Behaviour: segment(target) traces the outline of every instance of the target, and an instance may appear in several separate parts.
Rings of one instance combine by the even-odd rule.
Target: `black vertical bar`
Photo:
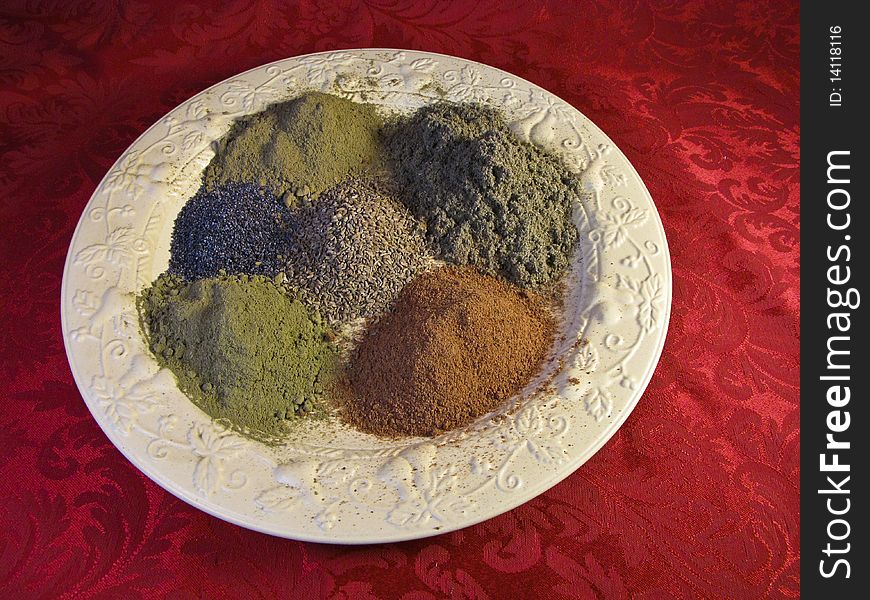
[[[870,598],[866,493],[870,477],[867,467],[869,427],[867,416],[868,391],[865,377],[870,377],[870,360],[864,303],[870,303],[865,284],[868,254],[867,182],[868,174],[866,124],[868,107],[865,69],[870,31],[858,13],[861,3],[833,2],[801,2],[801,460],[801,596],[808,598]]]

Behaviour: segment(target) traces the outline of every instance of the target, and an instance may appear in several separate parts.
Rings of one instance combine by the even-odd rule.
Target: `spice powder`
[[[420,276],[405,287],[391,311],[371,327],[362,341],[343,379],[342,418],[363,431],[384,436],[432,435],[464,425],[494,409],[522,389],[540,368],[551,348],[555,329],[554,321],[540,297],[530,292],[520,290],[494,277],[483,275],[469,267],[445,267]]]

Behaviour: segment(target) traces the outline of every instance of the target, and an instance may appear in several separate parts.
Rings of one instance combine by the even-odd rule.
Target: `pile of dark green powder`
[[[211,417],[257,439],[273,441],[286,432],[288,424],[298,416],[322,410],[322,398],[334,376],[337,356],[329,342],[332,332],[298,301],[289,297],[270,280],[259,276],[226,276],[188,282],[177,276],[164,274],[138,298],[138,305],[151,350],[160,364],[174,373],[183,392]]]
[[[395,309],[404,289],[432,267],[431,252],[448,263],[467,264],[521,287],[539,290],[559,280],[566,269],[578,235],[570,217],[578,183],[556,157],[515,137],[498,111],[480,105],[440,102],[385,123],[374,106],[312,91],[238,121],[218,143],[215,155],[203,174],[202,188],[185,205],[175,222],[169,269],[136,299],[143,330],[156,360],[174,373],[183,392],[208,415],[248,437],[278,444],[299,417],[326,413],[334,407],[328,400],[345,365],[340,365],[339,345],[332,327],[344,335],[363,319],[368,331]],[[470,350],[464,342],[452,345],[447,367],[468,371],[445,371],[445,381],[479,379],[474,360],[458,360]],[[401,373],[412,389],[435,367],[427,359]],[[480,293],[480,311],[503,314],[498,297]],[[411,337],[435,334],[424,330],[404,333]],[[359,415],[348,415],[345,421],[359,424]],[[485,289],[508,290],[508,282]],[[383,407],[367,407],[375,415]]]
[[[403,198],[412,213],[426,223],[428,240],[442,258],[458,264],[471,264],[490,274],[497,274],[522,287],[538,288],[559,278],[567,267],[578,234],[571,218],[572,203],[576,198],[577,183],[558,159],[533,145],[519,140],[510,130],[500,112],[481,105],[440,102],[423,108],[392,125],[385,134],[392,168],[404,193]]]

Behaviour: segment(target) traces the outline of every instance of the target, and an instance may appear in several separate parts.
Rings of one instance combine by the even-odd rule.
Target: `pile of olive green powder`
[[[559,278],[567,267],[578,234],[571,218],[572,204],[577,199],[578,183],[557,157],[517,138],[498,111],[481,105],[441,102],[423,108],[387,128],[385,139],[391,166],[403,193],[403,199],[413,214],[426,223],[428,241],[441,257],[459,264],[471,264],[490,274],[498,274],[523,287],[539,288]]]
[[[318,411],[323,393],[330,387],[338,358],[331,344],[332,332],[297,300],[286,295],[271,280],[256,276],[216,277],[188,283],[175,275],[162,275],[138,299],[138,307],[151,349],[160,364],[174,373],[182,390],[206,413],[236,430],[263,441],[277,441],[297,416]]]
[[[313,197],[349,176],[377,168],[380,156],[379,131],[384,123],[372,105],[357,103],[337,96],[316,92],[310,92],[292,100],[271,105],[265,110],[237,121],[219,143],[215,156],[204,172],[203,181],[206,188],[211,189],[221,184],[239,182],[255,182],[268,187],[290,206],[298,198]]]

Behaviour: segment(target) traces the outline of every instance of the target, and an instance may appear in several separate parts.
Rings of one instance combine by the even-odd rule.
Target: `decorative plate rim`
[[[479,523],[520,506],[563,480],[573,473],[602,447],[626,420],[647,388],[663,351],[671,313],[673,277],[668,244],[664,227],[651,195],[633,165],[604,132],[579,110],[537,85],[504,70],[471,60],[439,53],[385,48],[361,48],[320,52],[281,59],[250,69],[210,86],[181,103],[149,127],[122,153],[96,187],[77,223],[64,264],[60,309],[65,351],[78,389],[98,424],[115,447],[140,471],[171,494],[209,514],[243,527],[264,533],[303,541],[350,544],[382,543],[416,539],[449,532]],[[422,59],[439,59],[494,73],[540,94],[542,98],[552,98],[571,108],[595,136],[615,151],[615,156],[625,162],[619,166],[625,168],[650,208],[651,226],[659,236],[654,242],[663,260],[662,270],[655,273],[664,278],[658,291],[663,295],[655,341],[647,349],[648,359],[641,379],[635,382],[629,399],[585,447],[559,464],[558,470],[551,474],[534,479],[524,488],[503,495],[489,507],[468,518],[455,518],[442,526],[405,529],[385,529],[368,535],[340,533],[327,529],[290,531],[277,529],[267,521],[254,519],[251,512],[243,513],[212,500],[166,475],[161,465],[146,460],[130,446],[128,438],[117,428],[109,425],[93,400],[93,382],[85,381],[87,374],[78,369],[70,324],[72,310],[68,302],[77,245],[94,202],[113,174],[134,149],[175,113],[193,102],[246,77],[276,69],[280,70],[280,65],[349,55],[364,61],[381,54],[397,57],[413,56]],[[282,475],[280,461],[274,470],[278,481],[293,490],[293,474]],[[417,476],[416,462],[412,469]]]

